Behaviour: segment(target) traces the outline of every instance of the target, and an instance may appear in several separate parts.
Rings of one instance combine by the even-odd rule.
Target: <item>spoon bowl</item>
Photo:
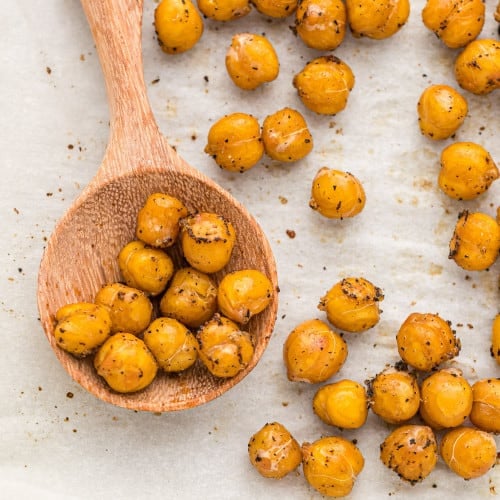
[[[81,0],[95,40],[106,84],[110,109],[110,137],[103,161],[95,176],[56,226],[46,246],[40,266],[38,280],[38,305],[42,324],[47,338],[57,357],[70,376],[88,391],[104,401],[129,409],[162,412],[192,408],[216,398],[238,383],[255,367],[268,344],[276,320],[278,287],[275,261],[269,244],[261,228],[245,208],[221,187],[185,162],[167,142],[158,129],[147,98],[142,71],[141,36],[143,1]],[[213,275],[217,283],[225,272],[248,268],[258,269],[270,278],[274,290],[271,305],[249,321],[248,328],[255,340],[254,356],[246,368],[234,377],[226,379],[214,377],[199,363],[179,374],[159,373],[151,385],[137,393],[123,394],[112,391],[94,369],[91,356],[79,359],[59,348],[54,340],[55,313],[62,305],[82,301],[92,302],[96,293],[104,284],[120,281],[117,256],[121,248],[134,238],[137,213],[149,195],[156,192],[163,192],[178,198],[192,211],[209,211],[221,214],[232,222],[237,232],[237,240],[230,262],[222,272]],[[173,261],[180,260],[178,252]]]

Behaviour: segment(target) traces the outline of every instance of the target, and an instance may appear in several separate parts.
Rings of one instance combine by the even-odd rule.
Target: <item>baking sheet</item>
[[[422,0],[413,0],[409,22],[395,37],[382,41],[353,38],[349,33],[334,54],[349,63],[357,79],[346,110],[333,117],[316,116],[301,105],[290,81],[307,61],[323,53],[306,48],[289,29],[293,19],[270,20],[257,13],[227,24],[206,21],[202,41],[189,53],[169,57],[157,47],[152,20],[156,2],[146,0],[143,38],[146,83],[160,128],[185,159],[221,184],[250,209],[265,230],[277,258],[280,287],[280,307],[275,332],[261,362],[242,383],[218,399],[198,409],[162,415],[133,412],[105,404],[85,392],[60,368],[41,330],[36,309],[36,275],[45,242],[59,217],[86,185],[101,162],[108,135],[108,108],[97,55],[78,0],[52,0],[40,8],[25,0],[17,0],[0,20],[2,42],[0,163],[2,171],[0,204],[3,224],[0,310],[4,359],[0,366],[1,421],[0,448],[0,490],[4,498],[88,499],[115,498],[298,499],[321,498],[305,482],[301,470],[280,481],[265,480],[252,469],[246,454],[248,438],[266,422],[281,421],[301,443],[332,433],[356,439],[366,461],[351,498],[494,498],[500,491],[500,465],[478,480],[466,482],[449,472],[441,461],[425,482],[410,487],[380,463],[377,450],[390,428],[371,413],[363,429],[343,432],[323,424],[312,412],[311,401],[317,386],[288,382],[280,353],[288,332],[305,319],[325,316],[316,308],[320,297],[343,276],[362,275],[384,290],[382,321],[367,333],[347,336],[350,356],[335,379],[350,378],[362,382],[398,360],[394,334],[410,312],[436,312],[451,321],[464,347],[455,362],[471,383],[482,377],[500,377],[500,369],[488,355],[491,322],[499,307],[499,262],[485,273],[464,272],[447,258],[449,240],[458,212],[465,207],[493,213],[499,203],[500,183],[474,202],[448,200],[436,187],[439,153],[451,140],[434,143],[419,135],[414,107],[423,88],[434,83],[454,84],[452,68],[457,51],[446,49],[421,23]],[[288,166],[265,159],[243,175],[221,171],[203,151],[209,126],[226,112],[252,112],[259,120],[286,105],[303,112],[314,138],[314,151],[302,161]],[[281,65],[278,80],[251,93],[236,89],[225,72],[224,55],[232,34],[243,31],[265,33],[277,50]],[[353,220],[335,221],[324,219],[308,207],[310,183],[321,165],[349,170],[362,180],[368,197],[364,212]],[[455,139],[479,142],[500,162],[500,93],[482,97],[466,94],[470,113]],[[481,37],[498,37],[493,15],[496,1],[486,0],[487,20]]]

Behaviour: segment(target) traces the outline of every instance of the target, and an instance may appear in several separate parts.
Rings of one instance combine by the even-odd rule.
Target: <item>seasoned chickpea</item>
[[[500,23],[500,0],[497,4],[496,9],[494,13],[494,19],[498,22]]]
[[[172,196],[161,193],[154,193],[148,197],[144,205],[138,212],[136,230],[136,235],[138,239],[151,246],[161,248],[166,248],[172,246],[175,242],[178,236],[179,230],[179,220],[188,215],[188,211],[184,204],[178,199]]]
[[[442,437],[440,448],[440,453],[444,461],[453,472],[467,480],[477,478],[484,475],[495,465],[497,457],[497,449],[495,441],[492,435],[486,432],[476,429],[468,427],[460,427],[449,431]]]
[[[384,298],[382,290],[374,285],[369,281],[363,278],[357,277],[349,277],[343,279],[335,284],[320,300],[318,305],[318,309],[326,312],[328,321],[335,327],[348,332],[361,332],[371,328],[377,324],[380,318],[380,313],[379,304]]]
[[[251,0],[251,2],[260,13],[270,17],[277,18],[284,18],[294,13],[297,7],[298,0]]]
[[[169,54],[178,54],[190,50],[198,42],[204,31],[203,20],[191,0],[162,0],[155,10],[154,22],[159,44],[163,51]]]
[[[313,139],[306,122],[303,116],[296,110],[286,107],[266,117],[263,123],[262,132],[262,137],[265,153],[274,160],[285,162],[294,162],[303,158],[309,154],[313,147]]]
[[[234,172],[244,172],[255,166],[264,154],[264,147],[262,142],[260,125],[256,118],[251,115],[243,113],[233,113],[223,117],[213,124],[209,131],[207,144],[203,151],[213,157],[214,161],[223,169]]]
[[[378,40],[391,37],[405,25],[408,19],[410,11],[410,5],[409,0],[346,0],[347,15],[348,23],[354,37],[360,37],[365,36],[369,38]]]
[[[386,422],[393,424],[401,424],[409,420],[417,414],[420,406],[420,391],[417,379],[415,375],[403,369],[389,367],[378,374],[368,383],[368,390],[371,410]]]
[[[131,287],[141,290],[148,294],[154,296],[163,292],[172,276],[174,271],[174,266],[171,258],[163,250],[147,247],[143,241],[132,241],[125,246],[120,252],[118,256],[118,262],[120,270],[126,284]]]
[[[297,441],[283,425],[277,422],[266,423],[261,429],[251,436],[248,445],[248,451],[250,462],[261,475],[267,478],[280,479],[296,469],[301,464],[302,458],[301,447]]]
[[[287,376],[290,381],[313,383],[324,382],[339,371],[347,358],[348,350],[346,342],[338,333],[334,332],[322,320],[314,319],[305,321],[292,330],[285,341],[283,350],[284,362],[287,369]]]
[[[334,497],[345,497],[352,491],[357,477],[364,467],[364,458],[359,449],[350,441],[344,438],[336,436],[328,436],[319,439],[312,443],[304,442],[302,446],[304,476],[309,484],[323,495]]]
[[[436,140],[442,140],[451,137],[463,123],[468,113],[468,103],[464,96],[453,88],[447,85],[431,85],[422,92],[417,105],[418,123],[422,134],[431,139]]]
[[[332,55],[317,57],[306,64],[304,68],[294,76],[293,83],[303,104],[312,111],[319,114],[332,115],[339,113],[346,107],[349,95],[355,84],[355,78],[351,68],[337,57]]]
[[[473,399],[472,409],[469,418],[473,425],[484,431],[499,434],[500,432],[500,378],[489,378],[478,380],[472,385]]]
[[[227,51],[225,59],[225,63],[228,74],[235,85],[244,90],[253,90],[265,83],[271,82],[277,78],[279,73],[279,61],[278,56],[271,42],[264,36],[252,33],[240,33],[233,35],[231,43]]]
[[[368,414],[368,403],[366,391],[362,385],[355,381],[345,379],[320,387],[314,396],[313,401],[313,410],[320,419],[327,424],[338,427],[342,429],[356,429],[361,427],[365,424]]]
[[[449,48],[457,48],[462,47],[476,38],[480,33],[483,27],[485,19],[485,5],[483,0],[427,0],[422,12],[422,20],[424,25],[430,30]]]
[[[109,337],[111,330],[111,318],[108,311],[104,306],[84,302],[80,302],[66,305],[58,309],[55,316],[56,321],[56,325],[54,329],[54,336],[56,343],[59,347],[72,354],[79,357],[83,357],[89,354],[99,346]]]
[[[300,39],[309,47],[315,49],[325,51],[333,50],[339,46],[344,39],[346,31],[346,9],[343,0],[301,0],[298,5],[295,15],[295,30]]]
[[[468,382],[463,376],[460,370],[451,368],[438,370],[424,380],[421,385],[421,396],[420,415],[428,425],[437,430],[445,428],[456,427],[463,424],[468,417],[472,409],[473,399],[472,389]]]
[[[500,365],[500,314],[497,314],[493,321],[491,333],[491,349],[490,347],[491,354],[498,364]]]
[[[245,16],[250,13],[251,9],[249,0],[197,0],[197,5],[200,10],[206,17],[214,20],[223,22],[238,19]]]
[[[219,308],[222,314],[236,322],[241,324],[245,324],[249,321],[251,317],[263,311],[270,303],[273,291],[271,282],[262,272],[252,269],[245,269],[232,272],[225,275],[219,284],[217,297]]]
[[[487,269],[494,264],[498,256],[500,249],[500,225],[494,218],[484,213],[478,212],[471,212],[465,210],[460,213],[451,239],[449,245],[449,258],[454,260],[457,265],[466,270],[473,271],[482,271]]]
[[[152,354],[147,347],[143,340],[130,333],[116,333],[106,340],[106,341],[99,349],[94,359],[94,366],[100,376],[104,378],[108,385],[114,390],[121,393],[126,393],[135,392],[145,388],[153,381],[157,373],[158,367],[156,362]]]
[[[462,88],[472,93],[479,95],[484,95],[489,93],[500,87],[500,41],[492,39],[478,39],[468,44],[458,56],[455,61],[454,71],[456,80]]]
[[[429,371],[435,368],[440,364],[453,358],[459,354],[461,347],[460,341],[456,336],[449,323],[436,314],[428,313],[412,313],[406,319],[400,327],[396,336],[397,345],[399,354],[404,362],[418,370],[425,371]]]
[[[199,344],[199,357],[211,374],[217,377],[226,378],[235,376],[247,366],[253,357],[254,349],[252,338],[248,332],[242,331],[236,323],[216,313],[210,320],[200,327],[197,333],[197,337]]]
[[[170,284],[160,302],[160,310],[163,316],[174,318],[188,327],[197,328],[207,321],[215,314],[217,307],[217,288],[215,282],[207,275],[193,268],[185,267],[176,271]]]
[[[357,216],[363,209],[366,202],[366,196],[362,183],[352,173],[326,167],[321,167],[313,179],[311,190],[311,197],[309,203],[310,207],[325,217],[335,219],[341,219]]]
[[[416,484],[426,478],[434,469],[438,459],[438,449],[436,439],[433,431],[429,426],[408,424],[398,427],[389,434],[380,446],[380,457],[383,464],[398,474],[400,478],[413,484]]]
[[[195,336],[182,324],[178,321],[172,318],[161,317],[156,319],[152,322],[144,333],[144,342],[150,350],[155,358],[160,368],[167,372],[177,372],[185,370],[193,365],[197,359],[198,355],[198,345]]]
[[[221,215],[209,212],[200,212],[184,218],[180,221],[181,229],[180,240],[184,257],[189,263],[193,267],[205,273],[214,273],[220,270],[226,266],[230,259],[232,251],[236,241],[236,233],[234,227],[231,222]]]
[[[108,309],[112,322],[111,333],[122,332],[126,332],[134,334],[139,334],[147,328],[151,320],[153,309],[152,303],[148,298],[145,293],[137,289],[118,283],[104,285],[97,293],[94,300],[96,304],[104,306]]]

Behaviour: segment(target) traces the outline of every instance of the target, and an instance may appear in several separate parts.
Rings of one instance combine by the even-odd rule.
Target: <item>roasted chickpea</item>
[[[413,484],[416,484],[426,478],[434,469],[438,459],[438,449],[436,439],[433,431],[430,427],[422,425],[414,425],[411,424],[398,427],[389,434],[380,446],[380,459],[385,466],[397,473],[400,478]]]
[[[453,358],[459,354],[461,347],[460,341],[456,336],[449,323],[436,314],[428,313],[412,313],[406,319],[400,327],[396,336],[397,345],[399,354],[405,363],[421,371],[429,371],[435,368],[440,364]]]
[[[491,349],[490,347],[491,354],[498,364],[500,365],[500,314],[497,314],[493,321],[491,333]]]
[[[319,50],[326,51],[333,50],[341,44],[345,36],[346,28],[346,9],[343,0],[301,0],[298,5],[295,15],[295,32],[299,37],[308,47]]]
[[[368,382],[368,390],[370,406],[372,411],[386,422],[393,424],[401,424],[409,420],[417,414],[420,406],[420,391],[416,376],[404,369],[400,369],[389,367],[378,374]]]
[[[457,142],[448,146],[442,151],[440,162],[441,167],[438,178],[438,183],[441,190],[446,194],[452,198],[460,200],[471,200],[484,193],[499,176],[499,171],[489,152],[480,145],[472,142]]]
[[[313,179],[311,190],[311,197],[309,203],[310,207],[325,217],[333,219],[342,219],[356,216],[363,210],[366,200],[366,196],[362,183],[351,173],[325,167],[321,167]]]
[[[238,19],[245,16],[250,13],[251,9],[249,2],[249,0],[197,0],[198,7],[205,16],[216,21],[224,21],[222,22]]]
[[[474,425],[483,431],[500,434],[500,378],[490,378],[478,380],[472,385],[473,399],[472,409],[469,418]]]
[[[422,20],[424,25],[430,30],[449,48],[457,48],[462,47],[476,38],[480,33],[483,27],[485,19],[485,5],[483,0],[428,0],[422,11]]]
[[[223,169],[234,172],[244,172],[255,166],[264,154],[264,147],[262,142],[260,125],[256,118],[251,115],[243,113],[233,113],[223,117],[213,124],[208,133],[208,141],[204,151],[208,154],[213,157],[214,161]]]
[[[422,92],[417,105],[418,121],[421,133],[427,137],[434,140],[442,140],[451,137],[463,123],[467,115],[468,109],[468,103],[464,96],[453,88],[447,85],[431,85]]]
[[[176,271],[170,284],[160,302],[160,310],[163,316],[174,318],[188,327],[197,328],[207,321],[215,314],[217,307],[217,288],[215,282],[207,275],[193,268],[185,267]]]
[[[284,362],[287,369],[287,376],[290,381],[313,383],[324,382],[340,370],[347,357],[348,351],[347,344],[341,336],[329,328],[327,324],[320,320],[315,319],[305,321],[292,330],[285,341],[283,350]]]
[[[198,345],[195,336],[182,324],[178,321],[172,318],[161,317],[156,319],[152,322],[144,333],[144,342],[150,350],[155,358],[160,368],[167,372],[177,372],[185,370],[193,365],[197,359],[198,355]]]
[[[312,111],[319,114],[332,115],[339,113],[346,107],[349,95],[355,84],[355,78],[351,68],[337,57],[332,55],[317,57],[306,64],[304,68],[294,76],[293,83],[303,104]]]
[[[487,94],[500,87],[500,41],[492,39],[478,39],[468,44],[458,56],[455,61],[454,71],[457,82],[464,89],[474,94],[481,95]]]
[[[271,82],[277,78],[279,73],[279,60],[276,52],[270,41],[264,36],[252,33],[240,33],[233,35],[231,44],[226,52],[225,63],[228,74],[235,85],[244,90],[253,90],[265,83]]]
[[[306,122],[303,116],[296,110],[286,107],[266,117],[263,123],[262,132],[262,137],[265,153],[274,160],[285,162],[294,162],[303,158],[309,154],[313,147],[313,139]]]
[[[494,19],[498,22],[500,23],[500,0],[497,4],[496,9],[494,13]]]
[[[346,496],[352,491],[357,477],[364,467],[364,458],[359,449],[350,441],[344,438],[336,436],[328,436],[319,439],[312,443],[305,442],[302,446],[304,476],[309,484],[323,495],[334,497],[341,497]]]
[[[94,366],[100,376],[104,378],[108,385],[114,390],[121,393],[126,393],[135,392],[145,388],[153,381],[157,373],[157,364],[152,354],[147,347],[143,340],[130,333],[116,333],[106,340],[106,341],[99,349],[94,359]]]
[[[139,210],[137,218],[136,233],[137,238],[152,247],[165,248],[172,246],[175,242],[178,236],[179,230],[179,220],[188,215],[188,211],[184,204],[177,198],[161,193],[154,193],[148,197],[143,207]]]
[[[294,13],[297,7],[298,0],[251,0],[251,2],[260,13],[270,17],[277,18],[284,18]]]
[[[440,453],[444,461],[453,472],[467,480],[477,478],[485,474],[495,465],[497,457],[497,449],[495,441],[492,435],[486,432],[476,429],[468,427],[460,427],[449,431],[442,437],[440,448]]]
[[[267,478],[280,479],[284,477],[298,467],[302,460],[302,454],[300,445],[285,427],[281,424],[277,422],[266,423],[261,429],[251,436],[248,446],[248,451],[250,462],[261,475]]]
[[[151,320],[153,309],[152,303],[148,298],[145,293],[137,289],[118,283],[104,285],[97,293],[94,300],[96,304],[106,307],[109,312],[112,322],[111,333],[126,332],[134,334],[139,334],[147,328]]]
[[[326,312],[328,321],[335,327],[348,332],[361,332],[371,328],[377,324],[380,318],[380,313],[379,304],[384,298],[382,290],[374,285],[369,281],[363,278],[357,277],[349,277],[343,279],[335,284],[320,300],[318,305],[318,309]]]
[[[236,375],[247,366],[253,357],[254,349],[253,342],[250,334],[239,329],[238,325],[232,321],[216,313],[210,320],[200,327],[197,333],[197,337],[199,344],[199,357],[212,375],[224,378],[232,377]]]
[[[348,23],[354,37],[360,37],[365,36],[369,38],[378,40],[390,37],[400,30],[406,23],[408,19],[410,11],[410,5],[409,0],[346,0],[347,15]]]
[[[451,239],[449,245],[449,258],[454,260],[457,265],[466,270],[473,271],[480,271],[485,270],[494,264],[498,256],[500,249],[500,226],[496,219],[484,213],[478,212],[471,212],[465,210],[460,213]]]
[[[361,427],[365,424],[368,414],[368,403],[366,391],[362,385],[355,381],[345,379],[320,387],[314,396],[313,401],[313,410],[320,419],[327,424],[338,427],[342,429],[356,429]]]
[[[154,18],[155,29],[158,37],[158,41],[162,50],[168,54],[178,54],[190,50],[199,40],[204,32],[203,20],[191,0],[162,0],[156,8]]]
[[[132,241],[125,246],[120,252],[118,256],[118,262],[120,270],[126,284],[131,287],[139,289],[150,295],[154,296],[163,292],[172,276],[174,271],[174,266],[171,258],[163,250],[147,247],[143,241]]]
[[[56,321],[56,325],[54,329],[54,337],[57,345],[66,351],[78,357],[83,357],[89,354],[99,346],[109,337],[111,330],[111,318],[108,311],[104,306],[83,302],[69,304],[58,309],[55,316]]]
[[[451,368],[439,370],[433,373],[422,382],[421,387],[421,396],[420,415],[428,425],[437,430],[445,428],[457,427],[462,424],[468,417],[472,409],[473,399],[472,389],[468,382],[463,376],[460,370]]]
[[[236,241],[236,233],[234,227],[231,222],[221,215],[209,212],[200,212],[182,219],[180,222],[181,228],[180,240],[184,257],[192,267],[206,273],[214,273],[219,271],[227,265],[230,259],[232,251]]]

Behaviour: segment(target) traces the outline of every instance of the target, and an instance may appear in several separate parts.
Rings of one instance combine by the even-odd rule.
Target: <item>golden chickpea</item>
[[[377,324],[380,318],[380,313],[379,304],[384,298],[382,290],[374,285],[369,281],[363,278],[357,277],[349,277],[343,279],[334,285],[320,300],[318,305],[318,309],[326,312],[328,321],[335,327],[348,332],[361,332],[371,328]]]
[[[500,225],[494,218],[486,214],[479,212],[471,212],[465,210],[460,213],[451,239],[449,245],[449,258],[454,260],[457,265],[466,270],[473,271],[480,271],[485,270],[494,264],[498,256],[500,249]]]
[[[357,477],[364,467],[364,458],[359,449],[350,441],[344,438],[336,436],[328,436],[319,439],[312,443],[303,443],[302,447],[304,476],[309,484],[323,495],[333,497],[341,497],[346,496],[352,491]]]
[[[276,52],[273,46],[268,39],[264,36],[252,33],[240,33],[233,35],[231,44],[226,52],[225,63],[228,74],[235,85],[244,90],[253,90],[265,83],[271,82],[277,78],[279,73],[279,60]]]
[[[206,17],[214,20],[223,22],[238,19],[245,16],[250,13],[251,9],[249,2],[249,0],[197,0],[197,4],[199,9]]]
[[[221,215],[208,212],[200,212],[182,219],[180,222],[181,228],[180,240],[184,257],[192,267],[206,273],[214,273],[219,271],[227,265],[230,259],[233,248],[236,242],[236,233],[234,227],[231,222]]]
[[[58,309],[55,316],[56,321],[56,325],[54,329],[54,337],[57,345],[66,351],[78,357],[83,357],[89,354],[99,346],[109,337],[111,330],[111,318],[106,308],[100,305],[83,302],[68,304]]]
[[[144,333],[144,342],[150,350],[155,358],[160,368],[167,372],[177,372],[185,370],[193,365],[198,357],[198,345],[195,336],[182,324],[178,321],[172,318],[161,317],[156,319],[152,322]]]
[[[306,64],[304,68],[294,76],[293,83],[303,104],[312,111],[319,114],[332,115],[339,113],[346,107],[349,95],[355,84],[355,78],[351,68],[337,57],[332,55],[317,57]]]
[[[481,95],[487,94],[500,87],[500,41],[492,39],[480,39],[470,42],[456,58],[454,70],[456,79],[459,85],[464,89],[474,94]]]
[[[265,153],[274,160],[285,162],[294,162],[303,158],[309,154],[313,147],[313,139],[306,122],[303,116],[296,110],[286,107],[266,117],[263,123],[262,132],[262,137]]]
[[[347,16],[349,26],[354,37],[360,37],[365,36],[369,38],[378,40],[390,37],[400,30],[406,23],[408,19],[410,11],[410,5],[409,0],[346,0]]]
[[[229,273],[224,276],[219,284],[217,297],[219,308],[222,314],[236,322],[241,324],[245,324],[255,315],[263,311],[269,304],[271,300],[273,291],[271,282],[262,272],[252,269],[245,269]]]
[[[343,0],[301,0],[298,5],[295,15],[295,30],[300,39],[309,47],[315,49],[325,51],[333,50],[339,46],[344,39],[346,31],[346,9]]]
[[[483,0],[427,0],[422,12],[422,20],[424,25],[430,30],[449,48],[457,48],[462,47],[476,38],[480,33],[483,27],[485,19],[485,5]]]
[[[287,376],[290,381],[313,383],[324,382],[339,371],[347,357],[348,351],[347,344],[341,336],[329,328],[327,324],[320,320],[315,319],[305,321],[292,330],[285,341],[283,351],[284,362],[287,370]]]
[[[313,401],[313,410],[320,419],[327,424],[338,427],[342,429],[356,429],[361,427],[365,424],[368,414],[368,403],[366,391],[362,385],[352,380],[345,379],[320,387],[314,396]]]
[[[138,212],[136,230],[136,238],[153,247],[164,248],[172,246],[175,242],[178,236],[179,230],[179,220],[188,215],[188,210],[181,201],[174,197],[161,193],[154,193],[148,197],[144,205]]]
[[[401,424],[409,420],[417,414],[420,406],[420,391],[417,379],[415,375],[405,370],[394,368],[387,368],[375,376],[368,384],[369,388],[368,390],[371,410],[386,422],[393,424]]]
[[[472,409],[469,418],[473,425],[484,431],[499,434],[500,432],[500,378],[489,378],[478,380],[472,385],[473,399]]]
[[[281,479],[294,470],[301,464],[302,458],[301,448],[298,442],[283,425],[277,422],[266,423],[261,429],[251,436],[248,445],[248,451],[250,462],[261,475],[267,478],[277,479]]]
[[[434,469],[438,459],[438,449],[436,439],[433,431],[429,426],[408,424],[398,427],[389,434],[380,446],[380,457],[383,464],[398,474],[400,478],[413,484],[416,484],[426,478]]]
[[[477,478],[484,475],[495,465],[497,457],[497,449],[495,441],[492,435],[486,432],[477,429],[466,427],[460,427],[449,431],[443,436],[440,447],[440,453],[444,461],[453,472],[467,480]]]
[[[366,196],[362,183],[351,173],[322,166],[316,174],[313,180],[311,190],[311,197],[309,203],[310,207],[325,217],[333,219],[341,219],[357,216],[363,209],[366,202]]]
[[[217,307],[217,288],[214,281],[207,275],[193,268],[185,267],[176,271],[170,284],[160,302],[160,310],[163,316],[174,318],[186,326],[193,328],[197,328],[207,321],[215,314]]]
[[[153,381],[157,373],[157,364],[152,354],[143,341],[134,335],[129,333],[116,333],[106,340],[106,341],[99,349],[94,359],[94,366],[100,376],[104,378],[108,385],[114,390],[121,393],[126,393],[135,392],[145,388]]]
[[[438,183],[440,188],[444,193],[452,198],[460,200],[471,200],[484,193],[499,176],[499,171],[496,165],[488,151],[478,144],[470,142],[456,142],[446,147],[441,154],[440,164],[441,166],[438,178]]]
[[[498,22],[500,23],[500,0],[497,4],[496,9],[494,13],[494,19]]]
[[[473,399],[472,388],[462,374],[458,369],[449,368],[438,370],[424,380],[421,385],[421,396],[420,415],[426,423],[436,430],[447,428],[456,427],[462,424],[468,417],[472,409]]]
[[[223,117],[213,124],[209,131],[207,144],[203,151],[213,157],[214,161],[223,169],[234,172],[244,172],[255,166],[264,154],[264,147],[262,142],[260,125],[256,118],[251,115],[243,113],[233,113]]]
[[[490,350],[492,356],[496,361],[500,366],[500,314],[497,314],[493,321],[491,333],[491,348]]]
[[[431,85],[422,92],[417,105],[418,121],[421,133],[427,137],[434,140],[442,140],[451,137],[458,129],[462,124],[466,117],[468,112],[468,103],[464,96],[453,88],[447,85]]]
[[[111,333],[124,332],[135,334],[139,334],[147,328],[151,320],[153,309],[152,303],[148,298],[145,293],[137,289],[118,283],[105,285],[98,291],[94,299],[95,303],[106,307],[109,312],[112,322]]]
[[[226,378],[235,376],[247,366],[253,357],[254,349],[252,338],[248,332],[240,330],[239,325],[217,313],[210,320],[200,327],[197,333],[197,337],[199,344],[199,357],[211,374],[217,377]]]
[[[436,314],[428,313],[412,313],[406,319],[400,327],[396,336],[397,345],[399,354],[404,362],[418,370],[425,371],[429,371],[435,368],[440,364],[453,358],[459,354],[461,347],[460,341],[456,336],[449,323]]]
[[[251,3],[256,7],[257,11],[264,15],[274,18],[284,18],[294,13],[297,7],[298,0],[251,0]]]
[[[178,54],[191,49],[199,40],[204,32],[203,20],[191,0],[162,0],[155,10],[154,21],[156,31],[161,49],[168,54]]]

